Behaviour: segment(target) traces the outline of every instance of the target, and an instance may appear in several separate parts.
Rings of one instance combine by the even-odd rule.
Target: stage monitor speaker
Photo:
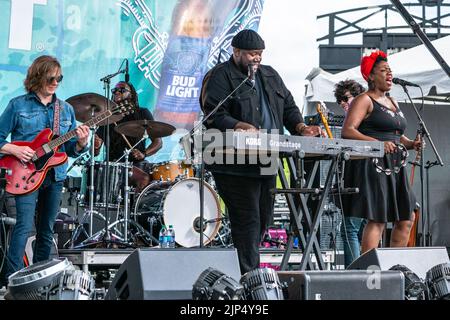
[[[186,248],[168,249],[156,248],[154,249],[136,249],[124,262],[113,279],[105,298],[107,300],[176,300],[180,299],[191,300],[193,285],[203,271],[209,267],[215,268],[238,281],[241,276],[236,249]]]
[[[352,270],[358,269],[361,270],[367,270],[368,267],[373,266],[379,267],[382,270],[387,270],[396,265],[403,265],[407,267],[419,277],[422,279],[426,279],[426,272],[436,265],[449,262],[449,257],[445,247],[410,247],[406,248],[376,248],[369,251],[362,255],[346,268]]]
[[[370,272],[362,270],[335,270],[331,271],[279,271],[278,273],[281,283],[287,285],[287,299],[290,300],[404,300],[405,282],[404,275],[399,271],[380,271]]]

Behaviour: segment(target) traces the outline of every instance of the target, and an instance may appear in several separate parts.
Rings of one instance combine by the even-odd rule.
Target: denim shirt
[[[3,113],[0,117],[0,148],[10,142],[5,139],[11,134],[11,141],[32,141],[44,128],[51,128],[53,131],[54,109],[56,99],[56,95],[54,95],[51,103],[46,106],[42,103],[35,93],[30,93],[16,97],[11,100]],[[77,125],[74,111],[72,106],[64,101],[60,100],[60,136],[75,129]],[[83,152],[87,150],[87,146],[79,152],[76,151],[76,146],[77,138],[75,137],[60,146],[59,151],[66,152],[69,157],[77,157]],[[55,181],[63,181],[66,177],[68,162],[54,168],[55,176]]]

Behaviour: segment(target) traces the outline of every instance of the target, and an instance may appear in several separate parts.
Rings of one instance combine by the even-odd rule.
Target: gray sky
[[[265,0],[264,10],[259,29],[261,35],[266,43],[266,49],[263,56],[263,64],[268,64],[274,67],[282,76],[288,88],[292,93],[297,103],[301,107],[303,103],[305,78],[312,68],[319,66],[319,54],[316,39],[327,34],[328,25],[325,19],[317,20],[318,15],[354,8],[367,6],[387,4],[391,2],[387,0],[317,0],[313,1],[293,0]],[[397,24],[403,21],[401,16],[392,18]],[[356,43],[362,43],[361,37],[350,39]],[[368,23],[378,23],[384,19],[380,16],[377,21],[368,21]],[[349,18],[355,18],[350,13]]]

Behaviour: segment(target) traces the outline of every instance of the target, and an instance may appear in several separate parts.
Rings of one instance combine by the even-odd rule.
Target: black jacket
[[[304,122],[303,118],[290,92],[279,75],[272,67],[265,65],[260,65],[258,71],[273,114],[275,122],[280,134],[282,134],[284,125],[291,134],[295,134],[295,128],[298,123]],[[209,128],[216,128],[222,131],[229,129],[233,129],[237,122],[242,121],[251,124],[257,128],[260,128],[261,120],[259,101],[258,97],[249,80],[248,82],[241,86],[235,94],[223,104],[215,114],[207,121],[206,126]],[[204,77],[200,99],[200,104],[205,115],[209,114],[221,100],[233,91],[246,77],[238,68],[232,58],[228,61],[220,64],[211,69]]]

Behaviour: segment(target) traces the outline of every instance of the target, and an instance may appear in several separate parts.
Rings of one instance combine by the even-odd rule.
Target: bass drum
[[[172,225],[176,234],[175,239],[177,244],[183,247],[198,247],[200,244],[200,181],[196,177],[173,182],[168,181],[154,182],[147,186],[139,195],[136,201],[134,209],[135,219],[145,228],[149,230],[157,238],[161,227],[163,224],[167,226]],[[222,218],[217,194],[209,184],[205,182],[204,187],[204,206],[203,245],[209,244],[216,236],[219,230]]]

